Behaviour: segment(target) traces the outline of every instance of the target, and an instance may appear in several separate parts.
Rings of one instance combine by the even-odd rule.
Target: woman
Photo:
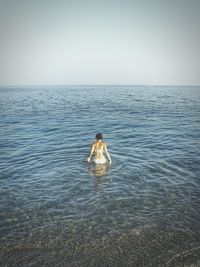
[[[92,157],[93,153],[95,154],[94,162],[99,164],[103,164],[107,161],[104,155],[105,152],[105,154],[108,159],[110,164],[112,163],[109,153],[108,154],[106,143],[102,142],[103,136],[101,133],[97,133],[99,134],[96,134],[96,142],[93,143],[92,146],[91,152],[89,158],[88,157],[88,162],[90,162]]]

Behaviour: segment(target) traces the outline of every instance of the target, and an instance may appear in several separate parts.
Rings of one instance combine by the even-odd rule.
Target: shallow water
[[[1,259],[3,266],[184,266],[200,266],[200,210],[199,206],[200,186],[200,87],[95,87],[64,87],[0,88],[0,171]],[[113,162],[112,166],[101,167],[87,164],[86,160],[92,143],[97,132],[103,132]]]

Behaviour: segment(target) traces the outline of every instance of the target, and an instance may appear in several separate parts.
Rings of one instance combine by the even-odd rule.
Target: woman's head
[[[96,134],[96,139],[98,140],[102,140],[103,139],[103,135],[101,133],[97,133],[99,134]]]

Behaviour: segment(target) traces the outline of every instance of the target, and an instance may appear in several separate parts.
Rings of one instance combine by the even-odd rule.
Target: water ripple
[[[96,248],[100,248],[95,241],[100,240],[99,245],[108,240],[107,247],[109,247],[110,238],[118,236],[117,242],[121,244],[124,234],[140,232],[143,239],[138,247],[142,248],[142,242],[149,242],[145,231],[135,229],[151,229],[156,228],[174,231],[174,241],[178,230],[194,233],[199,230],[200,211],[199,206],[200,182],[200,129],[199,125],[200,105],[200,87],[100,87],[65,87],[58,88],[0,88],[0,164],[1,236],[5,258],[9,264],[9,252],[13,250],[15,262],[9,266],[34,266],[44,261],[47,266],[56,266],[56,257],[49,248],[54,245],[52,240],[56,240],[55,247],[71,240],[70,252],[76,254],[73,249],[83,243],[94,242]],[[112,166],[97,167],[86,163],[91,145],[97,132],[103,132],[113,161]],[[162,235],[167,244],[172,247],[169,231],[167,237],[163,231]],[[48,257],[52,259],[51,265],[47,264]],[[187,235],[188,243],[195,245]],[[21,257],[16,256],[19,248]],[[30,254],[24,251],[30,247]],[[43,237],[46,243],[42,247]],[[60,259],[57,266],[62,266]],[[163,244],[163,251],[167,251]],[[178,259],[172,258],[171,262]]]

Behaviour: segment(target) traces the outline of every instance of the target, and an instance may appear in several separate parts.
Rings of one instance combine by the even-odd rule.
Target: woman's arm
[[[106,143],[104,147],[106,155],[111,165],[112,161],[107,149],[107,146]]]
[[[89,163],[91,160],[91,158],[94,151],[94,145],[93,143],[91,150],[90,155],[87,160]]]

